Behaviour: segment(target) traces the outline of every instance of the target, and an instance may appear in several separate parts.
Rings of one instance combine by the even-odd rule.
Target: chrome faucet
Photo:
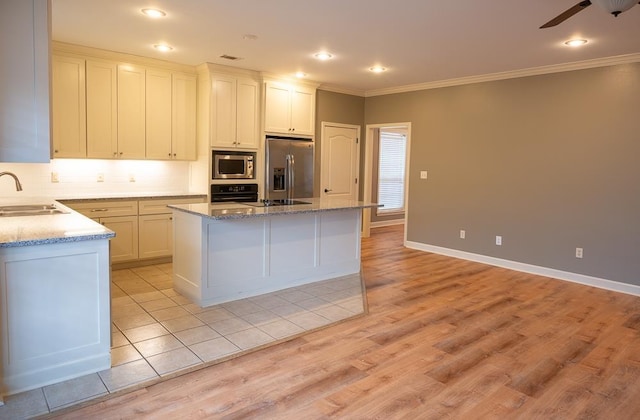
[[[14,178],[16,189],[16,191],[22,191],[22,186],[18,178],[15,174],[11,172],[6,171],[4,172],[0,172],[0,177],[5,176],[3,175],[8,175]]]

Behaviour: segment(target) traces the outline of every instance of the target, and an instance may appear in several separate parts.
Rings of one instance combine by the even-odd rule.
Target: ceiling
[[[322,83],[325,88],[365,95],[391,88],[578,62],[616,56],[640,53],[640,4],[615,18],[594,4],[554,28],[537,29],[544,23],[575,4],[578,0],[314,0],[52,0],[52,31],[54,40],[194,65],[207,62],[289,76],[298,71],[306,73],[308,79]],[[139,12],[144,7],[156,7],[166,11],[167,17],[151,20]],[[587,38],[590,42],[581,48],[566,47],[563,42],[573,37]],[[169,43],[175,49],[168,53],[158,53],[151,46],[161,42]],[[327,61],[318,61],[312,55],[322,50],[330,51],[334,57]],[[382,74],[371,73],[368,68],[380,64],[388,69]],[[236,62],[220,58],[223,54],[240,57]],[[255,35],[257,39],[244,39],[244,35]]]

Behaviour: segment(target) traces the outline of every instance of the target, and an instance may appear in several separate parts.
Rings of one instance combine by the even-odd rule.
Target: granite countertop
[[[115,236],[115,233],[102,225],[88,218],[53,200],[39,199],[41,200],[22,200],[9,203],[2,203],[2,205],[45,204],[53,204],[66,213],[61,214],[18,216],[0,216],[0,248],[50,244],[102,239],[108,239]]]
[[[249,203],[234,202],[209,204],[205,203],[178,205],[168,205],[172,209],[216,220],[238,219],[279,215],[335,211],[381,207],[382,205],[375,203],[368,203],[354,200],[335,198],[303,198],[295,200],[305,202],[309,204],[283,205],[265,207],[253,205]]]
[[[130,200],[157,199],[172,199],[195,198],[207,198],[207,194],[191,193],[184,193],[177,192],[173,193],[121,193],[123,194],[116,193],[102,194],[94,196],[83,195],[82,197],[77,196],[61,197],[57,197],[57,200],[63,203],[77,203],[87,201],[99,201]]]

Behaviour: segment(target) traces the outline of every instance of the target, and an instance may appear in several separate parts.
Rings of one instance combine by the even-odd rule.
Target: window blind
[[[377,214],[400,213],[404,211],[404,198],[406,146],[406,136],[399,133],[380,131],[379,150],[378,183],[378,203],[382,204],[385,206],[377,209]]]

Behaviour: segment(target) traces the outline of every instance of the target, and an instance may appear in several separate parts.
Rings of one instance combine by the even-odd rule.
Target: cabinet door
[[[218,75],[212,75],[211,84],[212,84],[211,107],[211,147],[236,147],[236,106],[237,88],[236,79],[230,76]]]
[[[110,217],[100,218],[100,223],[115,232],[116,236],[111,239],[110,251],[112,263],[119,262],[129,261],[138,259],[138,216],[121,216],[119,217]]]
[[[86,106],[85,83],[85,59],[55,55],[52,58],[52,129],[54,158],[81,158],[86,157],[87,150],[86,135]]]
[[[236,125],[236,139],[238,147],[247,148],[257,148],[259,144],[259,87],[257,81],[246,79],[239,79],[237,83],[237,97],[236,114],[237,118]]]
[[[146,134],[146,157],[150,159],[168,159],[172,158],[172,152],[171,148],[172,138],[172,77],[170,72],[166,71],[151,69],[146,69],[146,92],[145,96],[146,102],[145,108]]]
[[[265,89],[265,132],[290,133],[291,108],[290,103],[290,86],[267,82]]]
[[[118,78],[117,89],[118,107],[117,111],[118,141],[118,157],[125,158],[145,158],[145,140],[146,136],[145,123],[145,68],[129,65],[118,65]]]
[[[87,107],[86,113],[87,127],[87,157],[92,158],[111,158],[116,157],[117,147],[117,65],[114,63],[96,60],[86,60],[86,85]]]
[[[173,73],[172,79],[172,158],[182,160],[196,160],[196,105],[197,101],[196,94],[196,76],[187,74],[177,73]]]
[[[49,50],[50,46],[49,30],[50,26],[49,5],[48,0],[1,0],[0,5],[0,69],[0,135],[0,162],[33,162],[48,163],[51,157],[50,114]]]
[[[139,216],[139,255],[140,259],[147,258],[164,257],[172,255],[172,238],[173,234],[172,229],[172,214],[156,214],[152,215],[147,215]]]
[[[314,135],[315,119],[314,111],[315,107],[315,90],[307,87],[293,86],[291,92],[291,132],[295,134],[306,135]]]

